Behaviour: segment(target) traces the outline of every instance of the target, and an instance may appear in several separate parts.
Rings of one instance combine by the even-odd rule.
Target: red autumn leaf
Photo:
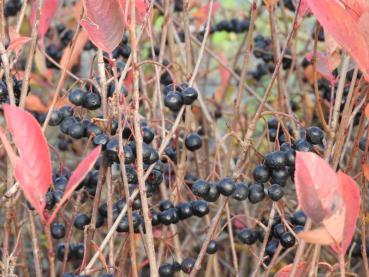
[[[59,0],[44,0],[43,3],[42,7],[40,20],[39,24],[38,33],[40,37],[44,37],[49,28],[51,24],[51,22],[58,8],[59,4]],[[32,4],[31,19],[31,23],[33,24],[36,18],[37,11],[38,5],[38,1],[34,0]]]
[[[149,6],[149,1],[145,0],[137,0],[135,1],[136,13],[136,23],[140,24],[143,23],[147,12],[150,5]],[[127,20],[126,24],[129,24],[130,20],[130,11],[129,0],[120,0],[121,9],[122,13]],[[126,13],[126,7],[128,7],[128,11]],[[152,13],[149,15],[152,16]]]
[[[311,243],[324,244],[330,245],[338,253],[345,254],[354,234],[356,223],[358,217],[360,204],[360,197],[359,190],[354,180],[343,172],[335,173],[327,162],[315,154],[303,152],[297,152],[296,159],[295,184],[299,203],[307,215],[316,223],[321,223],[322,227],[309,231],[300,233],[299,237]]]
[[[369,165],[367,164],[363,164],[362,166],[362,170],[364,175],[367,181],[368,180],[369,182]]]
[[[314,223],[320,223],[325,218],[332,214],[332,207],[335,200],[333,196],[336,195],[339,188],[339,180],[336,174],[326,161],[325,161],[314,153],[304,152],[296,152],[296,160],[295,181],[297,197],[300,204],[305,213],[311,218]]]
[[[349,246],[354,235],[356,224],[358,218],[360,207],[360,192],[358,187],[355,181],[349,176],[342,172],[339,172],[338,174],[340,181],[341,189],[341,193],[343,198],[344,208],[344,218],[342,218],[343,230],[341,240],[338,245],[333,245],[332,247],[336,252],[344,254]],[[332,226],[332,228],[337,228],[337,226]]]
[[[65,189],[65,191],[63,197],[58,203],[52,214],[48,219],[48,223],[51,223],[54,219],[57,213],[64,203],[67,202],[70,197],[74,191],[81,182],[92,168],[97,160],[100,154],[101,150],[101,146],[98,146],[85,157],[80,163],[74,171],[69,180]]]
[[[369,80],[369,35],[367,29],[369,25],[369,4],[364,0],[357,1],[351,0],[305,0],[307,3],[310,9],[324,28],[324,30],[332,35],[340,46],[344,48],[353,58],[363,72],[366,80]]]
[[[275,277],[289,277],[293,267],[293,264],[288,264],[280,269],[274,276]],[[307,271],[309,265],[304,262],[299,262],[297,265],[296,272],[296,276],[303,276],[303,273]]]
[[[17,107],[9,105],[3,105],[6,122],[9,130],[17,147],[20,158],[13,165],[15,168],[15,176],[19,183],[26,197],[40,214],[41,218],[43,218],[42,212],[46,203],[45,196],[52,182],[51,174],[52,172],[49,148],[45,137],[42,132],[40,125],[31,114]]]
[[[123,37],[124,33],[124,24],[123,17],[120,6],[118,0],[107,0],[103,1],[97,0],[83,0],[83,6],[86,14],[85,18],[81,20],[80,24],[84,27],[88,34],[91,41],[99,48],[109,53],[111,53],[118,45],[121,41]]]

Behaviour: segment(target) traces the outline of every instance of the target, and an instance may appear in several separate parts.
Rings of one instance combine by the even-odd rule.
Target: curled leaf
[[[92,168],[96,162],[100,154],[101,150],[101,146],[98,146],[85,157],[80,163],[74,171],[70,177],[66,187],[65,190],[63,197],[58,203],[52,214],[48,219],[48,223],[51,223],[54,219],[57,213],[64,203],[68,201],[74,191],[83,180]]]
[[[336,200],[334,196],[337,192],[339,185],[339,181],[336,174],[326,161],[325,161],[314,153],[304,152],[296,152],[296,160],[295,181],[297,197],[300,204],[305,213],[311,218],[314,223],[319,223],[333,213],[332,208]]]
[[[34,207],[43,219],[43,211],[46,204],[45,196],[52,182],[52,172],[50,156],[48,145],[45,137],[42,132],[40,125],[31,114],[17,107],[9,105],[3,105],[4,113],[8,128],[18,149],[19,157],[13,164],[15,168],[15,177],[18,181],[27,199]]]
[[[81,20],[80,24],[84,27],[88,34],[91,41],[99,48],[109,53],[111,53],[118,45],[121,41],[123,37],[124,33],[124,24],[122,11],[118,0],[107,0],[103,1],[97,0],[83,0],[83,6],[85,10],[86,14],[85,18]]]
[[[341,47],[342,47],[350,54],[364,74],[365,79],[369,81],[369,41],[367,28],[369,24],[368,19],[369,6],[367,1],[363,0],[358,1],[350,0],[305,0],[310,9],[324,28],[324,31],[330,33]]]

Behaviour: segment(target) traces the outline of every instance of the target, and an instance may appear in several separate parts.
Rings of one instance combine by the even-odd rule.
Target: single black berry
[[[172,92],[174,93],[169,93],[165,96],[164,101],[164,105],[174,112],[178,112],[181,108],[183,104],[183,99],[182,95],[178,92]]]
[[[287,157],[284,151],[276,151],[270,153],[265,156],[265,160],[266,164],[269,168],[274,169],[284,168],[287,164]]]
[[[263,185],[259,183],[256,183],[249,186],[249,193],[248,197],[249,201],[253,204],[257,203],[263,200],[265,196],[264,187]]]
[[[50,119],[48,124],[51,126],[55,126],[59,125],[62,121],[63,120],[63,116],[61,112],[58,110],[53,110],[51,114]]]
[[[199,134],[197,133],[191,133],[187,135],[185,139],[185,145],[188,150],[193,152],[201,148],[202,144],[202,140]]]
[[[218,249],[218,245],[216,240],[211,240],[208,245],[206,251],[207,254],[214,254],[216,253]]]
[[[259,165],[254,168],[253,173],[254,180],[257,182],[263,183],[267,182],[270,178],[270,173],[268,167],[264,165]]]
[[[280,241],[281,245],[285,248],[289,248],[293,246],[294,246],[295,242],[296,241],[294,236],[289,232],[284,232],[280,237]]]
[[[200,200],[196,200],[191,202],[191,207],[192,211],[195,216],[202,217],[209,213],[209,208],[207,202]]]
[[[76,217],[74,223],[74,227],[75,227],[80,230],[84,230],[84,227],[90,223],[91,219],[89,216],[83,213],[78,213]]]
[[[183,272],[188,274],[191,273],[191,272],[194,267],[196,262],[194,258],[189,257],[185,259],[184,259],[181,264],[181,268]]]
[[[178,216],[179,219],[182,220],[186,219],[192,216],[193,214],[192,208],[190,203],[181,203],[176,206],[176,208]]]
[[[198,95],[198,94],[197,90],[191,87],[187,87],[182,91],[183,103],[186,105],[190,105],[197,99]]]
[[[240,201],[246,200],[248,197],[249,192],[248,185],[244,183],[238,183],[237,185],[236,183],[236,188],[232,196],[235,200]]]
[[[76,88],[71,91],[68,97],[69,101],[73,104],[77,106],[82,106],[85,100],[84,98],[87,96],[87,92],[86,91],[82,89]]]
[[[64,237],[65,235],[65,225],[60,223],[53,223],[51,226],[51,234],[54,239],[60,239]]]
[[[209,202],[213,202],[217,201],[220,195],[220,193],[218,189],[218,187],[216,183],[210,183],[209,186],[209,190],[207,194],[203,197],[204,199],[205,200]]]
[[[255,230],[248,228],[244,228],[238,232],[237,236],[240,241],[245,244],[250,245],[254,244],[257,240],[257,234]]]
[[[82,104],[83,107],[89,110],[95,110],[99,108],[100,108],[101,104],[101,98],[99,94],[97,93],[91,92],[93,93],[87,93],[84,98],[84,100]]]
[[[168,263],[164,264],[159,267],[159,276],[162,277],[173,277],[174,275],[174,269],[172,264]]]
[[[195,181],[192,186],[192,191],[196,196],[201,197],[206,197],[206,196],[208,193],[210,188],[210,184],[206,181],[200,179],[196,181]]]
[[[281,199],[283,197],[284,193],[283,189],[280,185],[276,184],[274,184],[268,188],[268,194],[269,198],[273,201],[277,201]]]
[[[321,144],[324,138],[324,133],[319,127],[313,126],[306,129],[306,137],[307,141],[311,143],[312,144]]]
[[[162,200],[161,202],[160,200],[159,206],[159,210],[162,211],[172,208],[174,208],[174,207],[173,203],[169,200]]]
[[[230,178],[225,178],[221,180],[217,183],[218,190],[221,194],[225,196],[229,196],[233,194],[235,192],[236,188],[236,186],[234,180]]]

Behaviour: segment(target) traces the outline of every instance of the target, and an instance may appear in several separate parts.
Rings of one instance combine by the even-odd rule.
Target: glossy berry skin
[[[281,237],[283,233],[285,233],[286,228],[285,227],[283,223],[279,223],[275,225],[274,225],[273,229],[273,233],[274,237],[279,238]]]
[[[105,150],[105,148],[109,140],[109,136],[108,136],[105,134],[100,134],[96,136],[95,137],[93,140],[93,144],[96,146],[101,145],[103,150]]]
[[[84,230],[84,227],[90,223],[91,219],[88,215],[82,213],[78,213],[76,217],[74,223],[74,227],[80,230]]]
[[[220,191],[219,193],[217,185],[216,183],[210,183],[209,186],[209,190],[207,194],[202,198],[208,202],[216,202],[218,199],[220,195]]]
[[[55,126],[59,125],[62,121],[63,120],[63,116],[61,112],[58,110],[53,110],[51,114],[51,115],[48,125],[51,126]]]
[[[192,216],[193,214],[192,210],[191,205],[190,203],[181,203],[176,206],[176,208],[178,216],[179,219],[182,220],[186,219]]]
[[[151,210],[151,220],[152,226],[156,226],[160,224],[160,221],[158,212],[155,210]]]
[[[210,188],[210,184],[206,181],[202,180],[198,179],[200,180],[195,181],[193,184],[191,189],[194,194],[199,197],[206,197],[206,196],[208,193]]]
[[[290,172],[288,167],[286,167],[282,169],[274,169],[272,172],[271,177],[271,182],[277,184],[284,186],[286,182],[290,176]]]
[[[280,185],[276,184],[274,184],[268,188],[268,194],[269,198],[273,201],[278,201],[283,197],[284,193],[283,189]]]
[[[249,193],[248,198],[250,202],[250,203],[254,204],[259,202],[263,200],[265,197],[264,187],[262,184],[256,183],[250,186],[249,187]]]
[[[277,169],[284,168],[287,164],[287,158],[285,152],[281,151],[276,151],[270,153],[265,156],[265,162],[268,167],[272,169]]]
[[[183,272],[188,274],[191,273],[191,272],[194,267],[196,262],[194,258],[189,257],[185,259],[184,259],[181,264],[181,269]]]
[[[159,206],[159,210],[162,211],[172,208],[174,208],[174,206],[172,202],[168,200],[162,200],[164,201],[160,201]]]
[[[61,114],[63,118],[69,117],[73,115],[74,113],[74,111],[72,107],[70,106],[64,106],[60,108],[59,111]]]
[[[277,129],[279,124],[277,119],[276,118],[272,118],[270,119],[269,119],[267,123],[268,127],[268,129]]]
[[[185,139],[185,145],[188,150],[192,152],[193,152],[201,148],[202,144],[202,140],[199,134],[197,133],[190,133],[192,134],[188,134]]]
[[[218,245],[216,240],[211,240],[208,245],[206,251],[207,254],[214,254],[216,253],[218,249]]]
[[[313,126],[306,129],[306,137],[307,141],[311,143],[312,144],[321,144],[323,141],[324,137],[324,133],[319,127]]]
[[[252,229],[248,228],[244,228],[238,232],[237,236],[240,241],[245,244],[250,245],[254,244],[257,240],[258,237],[256,231]]]
[[[68,130],[69,128],[70,127],[74,124],[78,122],[78,121],[75,117],[71,116],[64,118],[60,125],[60,129],[62,133],[67,134],[68,134]]]
[[[195,216],[202,217],[209,213],[209,208],[207,202],[200,200],[196,200],[191,202],[191,207],[192,211]]]
[[[276,251],[279,244],[279,240],[274,238],[272,238],[267,244],[265,251],[266,254],[272,257]]]
[[[300,225],[295,225],[294,228],[293,227],[295,233],[297,234],[304,231],[304,226]]]
[[[296,225],[300,225],[304,226],[306,222],[307,218],[307,217],[303,211],[296,211],[293,215],[291,219],[291,222]]]
[[[300,139],[302,140],[298,140],[294,142],[295,149],[296,151],[305,152],[309,152],[313,150],[313,146],[308,141],[304,140]]]
[[[225,178],[221,180],[220,180],[217,185],[218,190],[221,194],[225,196],[229,196],[233,194],[235,192],[236,188],[235,182],[230,178]]]
[[[242,201],[247,199],[248,198],[249,192],[248,185],[244,183],[239,183],[235,185],[237,186],[236,187],[234,193],[232,194],[232,198],[238,201]]]
[[[167,225],[173,224],[177,223],[179,219],[178,220],[178,215],[176,209],[172,208],[170,208],[168,209],[163,211],[159,213],[159,219],[162,224]]]
[[[264,165],[259,165],[254,168],[253,173],[254,180],[257,182],[263,183],[267,182],[270,178],[270,173],[268,167]]]
[[[106,145],[106,149],[105,147],[106,153],[106,157],[112,162],[119,162],[118,152],[119,150],[119,144],[118,139],[114,138],[111,138]]]
[[[74,258],[76,258],[78,260],[82,260],[84,255],[84,244],[82,243],[77,243],[74,248],[73,250],[73,254]]]
[[[152,129],[147,127],[144,127],[141,129],[143,141],[147,144],[150,144],[153,140],[155,136],[155,135]]]
[[[280,241],[281,245],[285,248],[289,248],[293,246],[295,246],[294,245],[296,241],[294,236],[289,232],[284,232],[280,237]]]
[[[184,105],[192,105],[194,101],[198,98],[198,94],[197,90],[191,87],[186,87],[182,92],[183,101]]]
[[[183,104],[183,99],[182,95],[178,92],[172,92],[174,93],[169,93],[165,96],[164,101],[164,105],[174,112],[178,112],[181,108]]]
[[[159,268],[159,276],[162,277],[172,277],[174,276],[174,272],[175,272],[172,264],[167,263],[162,265]]]
[[[84,98],[84,100],[82,104],[83,107],[89,110],[95,110],[99,108],[100,108],[101,104],[101,98],[99,94],[97,93],[91,92],[93,93],[87,93]]]
[[[82,106],[85,100],[84,98],[87,96],[87,92],[84,90],[77,88],[71,91],[68,97],[69,101],[73,104],[77,106]]]
[[[60,223],[53,223],[51,226],[51,234],[54,239],[60,239],[64,237],[65,235],[65,225]]]
[[[72,138],[77,139],[81,139],[84,135],[85,132],[84,127],[81,122],[76,122],[68,128],[67,132]]]

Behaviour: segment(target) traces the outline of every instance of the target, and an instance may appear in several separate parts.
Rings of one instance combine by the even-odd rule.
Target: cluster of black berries
[[[275,70],[274,58],[272,52],[272,43],[271,39],[265,37],[259,34],[254,39],[254,49],[253,53],[256,58],[260,59],[264,62],[258,64],[255,70],[248,72],[255,80],[259,80],[265,75],[269,72],[271,73]],[[290,68],[292,64],[291,52],[287,48],[285,55],[282,60],[282,66],[285,70]]]
[[[21,10],[23,3],[23,1],[21,0],[7,0],[9,1],[5,1],[4,10],[4,15],[5,17],[14,16]]]
[[[62,57],[63,49],[67,47],[67,46],[72,40],[74,35],[74,31],[73,30],[66,27],[62,24],[60,24],[56,26],[56,35],[57,35],[60,42],[59,44],[53,43],[49,44],[45,49],[45,53],[52,58],[55,62],[59,63]],[[58,69],[58,67],[48,59],[46,59],[46,66],[49,68],[54,68]],[[51,33],[51,30],[48,32]]]
[[[9,93],[7,85],[5,81],[5,77],[2,78],[4,79],[0,80],[0,104],[5,103],[9,103],[10,101],[9,97]],[[13,89],[16,105],[18,105],[20,100],[22,86],[23,82],[22,80],[18,80],[15,76],[12,77],[13,85]],[[28,87],[28,92],[30,91],[30,87]]]
[[[266,246],[265,253],[268,257],[263,262],[270,261],[276,251],[278,246],[281,245],[283,249],[287,249],[294,246],[296,241],[294,235],[282,222],[280,216],[275,216],[272,220],[271,231],[267,240],[268,241]],[[258,226],[254,228],[250,228],[236,229],[235,233],[237,237],[243,244],[252,245],[258,241],[263,242],[265,238],[265,229]],[[295,213],[287,217],[287,223],[292,230],[296,233],[303,231],[305,223],[307,218],[305,214],[301,211],[296,211]],[[261,221],[264,226],[268,226],[269,220],[267,216],[263,214]]]
[[[112,55],[114,59],[118,59],[119,58],[128,59],[131,53],[131,48],[129,44],[129,39],[127,35],[124,35],[122,40],[118,46],[114,49]]]
[[[180,203],[175,206],[170,200],[164,200],[159,203],[159,211],[152,209],[151,210],[152,226],[158,226],[159,224],[168,225],[173,224],[177,224],[180,220],[184,220],[189,218],[193,216],[202,217],[209,213],[209,208],[207,202],[202,200],[195,200],[188,202]]]
[[[228,197],[232,196],[236,201],[242,201],[246,199],[249,195],[249,189],[247,184],[243,183],[237,183],[231,178],[225,178],[217,182],[210,182],[200,179],[195,181],[192,185],[191,189],[194,194],[195,195],[202,198],[208,202],[213,202],[217,201],[221,194],[222,195]]]
[[[178,112],[182,107],[184,105],[192,105],[194,101],[198,98],[198,91],[194,88],[187,85],[189,84],[184,83],[179,86],[174,85],[171,81],[164,89],[163,92],[165,95],[164,101],[164,105],[174,112]]]

